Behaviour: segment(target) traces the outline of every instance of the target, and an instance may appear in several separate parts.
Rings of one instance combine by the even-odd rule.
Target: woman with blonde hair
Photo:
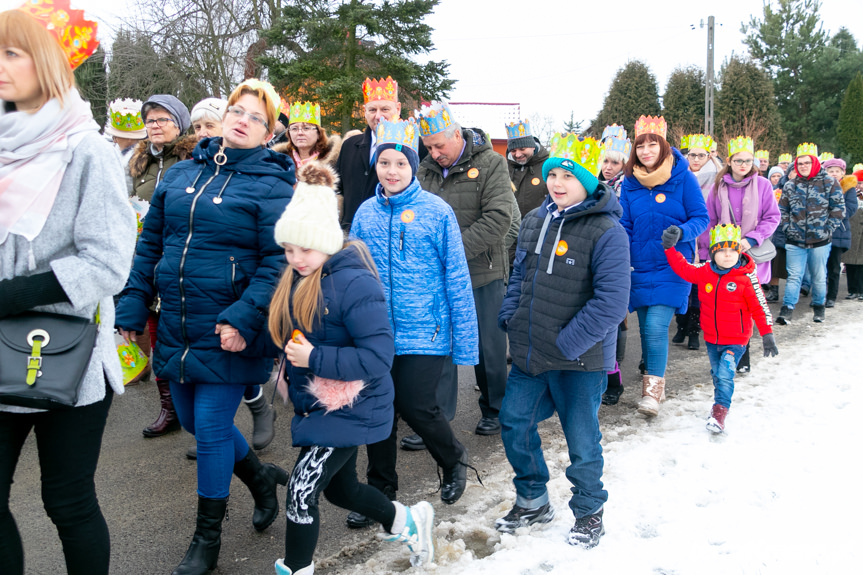
[[[116,324],[125,338],[133,339],[145,329],[150,304],[157,290],[162,302],[153,370],[169,382],[180,424],[197,439],[198,507],[197,528],[187,553],[174,575],[205,574],[215,567],[219,553],[222,522],[225,516],[232,472],[250,489],[255,503],[252,525],[260,532],[270,526],[278,514],[277,484],[287,483],[287,472],[273,464],[262,464],[232,421],[246,388],[267,380],[273,359],[247,345],[266,333],[266,317],[271,295],[283,267],[282,251],[273,240],[274,225],[293,194],[294,170],[289,159],[266,148],[278,110],[278,97],[271,85],[251,78],[238,86],[230,96],[222,125],[222,136],[200,140],[193,154],[193,161],[179,162],[167,172],[154,194],[139,242],[130,279],[119,303]]]
[[[0,380],[0,571],[5,575],[23,575],[24,556],[21,538],[9,508],[10,486],[25,441],[33,430],[41,471],[41,493],[44,507],[58,531],[69,575],[108,575],[111,546],[108,527],[98,504],[94,480],[107,416],[114,395],[123,393],[122,375],[112,332],[114,313],[113,297],[128,278],[137,226],[128,199],[120,156],[100,134],[88,103],[82,100],[75,86],[73,69],[96,49],[95,23],[83,20],[83,14],[60,0],[50,12],[39,2],[29,2],[19,9],[0,13],[0,318],[36,328],[35,317],[18,315],[27,312],[46,312],[85,319],[97,324],[95,342],[80,379],[69,381],[69,388],[78,391],[74,406],[68,409],[33,409],[38,406],[10,390],[17,369]],[[58,372],[67,373],[70,366],[51,355],[39,358],[42,367],[32,373],[34,389]],[[61,7],[69,19],[68,26],[58,26],[52,18]],[[65,36],[73,39],[62,48],[58,38]],[[44,337],[41,344],[51,353],[50,340]]]

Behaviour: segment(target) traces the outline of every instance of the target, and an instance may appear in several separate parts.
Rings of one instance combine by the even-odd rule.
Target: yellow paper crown
[[[289,120],[289,124],[301,122],[321,126],[321,119],[320,104],[309,102],[300,103],[296,102],[290,105]]]
[[[588,137],[583,139],[573,133],[563,134],[557,133],[551,138],[549,158],[560,158],[572,160],[580,165],[588,171],[594,176],[598,174],[601,146],[594,138]]]
[[[742,233],[740,226],[732,224],[720,224],[710,230],[710,246],[711,252],[726,248],[730,248],[739,250]]]
[[[96,38],[98,23],[84,19],[84,11],[71,9],[69,0],[29,0],[17,9],[36,19],[58,41],[66,56],[73,71],[95,51],[99,44]]]
[[[822,163],[835,157],[833,153],[827,152],[822,152],[818,158],[821,163],[822,161]]]
[[[385,79],[375,80],[368,78],[364,81],[362,86],[364,97],[364,103],[381,100],[398,102],[398,83],[389,76]]]
[[[756,159],[760,160],[762,159],[768,161],[769,161],[769,151],[767,150],[757,150],[754,155]]]
[[[684,136],[681,141],[681,149],[688,149],[697,148],[709,151],[713,143],[713,140],[711,136],[703,134],[690,134]]]
[[[818,156],[818,147],[813,143],[803,143],[798,146],[796,155],[798,156],[809,155]]]
[[[730,157],[739,152],[745,152],[754,153],[754,143],[751,137],[739,136],[728,142],[728,156]]]
[[[788,163],[790,164],[793,160],[792,155],[789,153],[783,153],[779,155],[778,162],[781,163]]]
[[[659,135],[664,138],[666,138],[667,130],[667,124],[663,116],[659,116],[659,117],[647,116],[642,115],[635,124],[635,134],[636,138],[643,134],[650,133]]]
[[[852,169],[852,173],[855,173],[861,170],[863,170],[863,163],[857,163],[859,164],[855,164]]]

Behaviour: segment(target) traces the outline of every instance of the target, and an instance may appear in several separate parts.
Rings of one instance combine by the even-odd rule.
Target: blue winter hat
[[[415,176],[417,172],[419,163],[419,158],[417,152],[407,145],[403,145],[392,143],[385,143],[376,147],[374,160],[376,164],[380,153],[389,149],[394,149],[404,154],[407,158],[412,170],[412,175]]]
[[[549,172],[555,168],[561,168],[570,172],[575,176],[585,189],[588,195],[593,194],[599,185],[599,179],[573,160],[564,158],[549,158],[544,163],[542,169],[543,180],[547,180]]]

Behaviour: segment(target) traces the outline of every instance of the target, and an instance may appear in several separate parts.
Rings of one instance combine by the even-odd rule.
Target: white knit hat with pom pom
[[[329,166],[313,160],[300,168],[297,175],[299,181],[295,188],[293,197],[275,226],[274,236],[277,243],[281,245],[290,244],[332,255],[342,249],[345,238],[339,222],[337,201],[334,189],[338,180],[337,174]]]

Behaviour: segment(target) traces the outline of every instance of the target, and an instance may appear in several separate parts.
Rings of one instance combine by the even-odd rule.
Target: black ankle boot
[[[216,567],[220,549],[222,524],[227,508],[227,499],[211,499],[199,497],[196,528],[192,541],[182,561],[172,573],[172,575],[205,575],[211,572]]]
[[[253,526],[259,532],[268,528],[274,521],[278,513],[279,507],[277,492],[277,485],[287,485],[288,479],[288,473],[283,469],[271,463],[262,464],[254,452],[250,449],[246,456],[234,465],[234,473],[249,489],[253,497],[255,504],[253,516]]]

